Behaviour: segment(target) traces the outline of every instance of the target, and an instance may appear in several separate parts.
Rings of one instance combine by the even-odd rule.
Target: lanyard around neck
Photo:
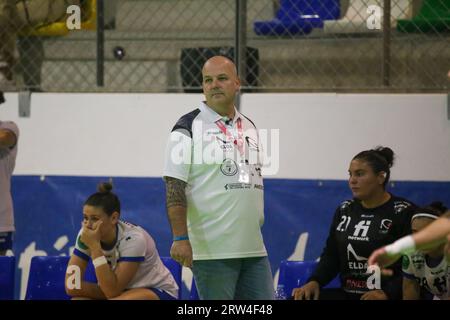
[[[219,120],[215,122],[218,127],[227,138],[229,140],[233,141],[233,142],[237,147],[241,156],[244,154],[244,147],[243,134],[242,123],[241,118],[238,118],[236,122],[237,124],[238,137],[236,138],[232,135],[230,131],[228,130],[227,129],[222,120]]]

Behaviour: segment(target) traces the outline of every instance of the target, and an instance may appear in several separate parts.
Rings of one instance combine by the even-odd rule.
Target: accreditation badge
[[[250,170],[250,165],[244,162],[240,162],[242,163],[239,163],[239,178],[238,178],[240,183],[244,183],[249,184],[250,182],[250,175],[251,177]]]

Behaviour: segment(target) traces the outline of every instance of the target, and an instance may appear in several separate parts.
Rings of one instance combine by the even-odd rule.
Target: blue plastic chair
[[[294,261],[282,260],[280,266],[279,276],[278,283],[278,290],[283,290],[287,296],[291,296],[292,291],[294,288],[303,286],[307,282],[308,278],[312,275],[318,264],[318,262],[314,261]],[[329,289],[334,288],[340,288],[341,284],[339,276],[338,276],[323,288]]]
[[[66,256],[36,256],[31,259],[30,271],[29,275],[25,299],[28,300],[69,300],[70,298],[65,291],[65,284],[64,284],[67,265],[70,257]]]
[[[339,18],[340,14],[340,5],[339,0],[281,0],[280,5],[280,9],[278,10],[274,19],[269,21],[254,21],[254,30],[257,35],[301,35],[310,33],[313,28],[323,28],[324,20],[334,20]]]
[[[8,257],[4,256],[0,256],[0,300],[14,300],[14,288],[15,266],[15,256]]]
[[[181,265],[170,257],[160,257],[163,263],[169,270],[172,274],[179,288],[178,295],[178,299],[181,299],[182,295],[182,269]]]
[[[70,256],[34,256],[31,261],[28,283],[25,299],[28,300],[68,300],[72,298],[65,293],[65,275]],[[97,282],[94,268],[91,261],[88,262],[84,277],[85,281],[92,282]]]

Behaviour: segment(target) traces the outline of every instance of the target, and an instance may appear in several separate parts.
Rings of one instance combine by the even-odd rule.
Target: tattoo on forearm
[[[166,184],[166,207],[169,208],[174,206],[178,206],[187,207],[187,203],[185,191],[186,183],[178,179],[170,177],[163,177]]]

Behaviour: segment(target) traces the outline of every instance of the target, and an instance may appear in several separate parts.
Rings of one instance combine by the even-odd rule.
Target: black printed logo
[[[238,169],[238,167],[235,161],[231,159],[225,159],[221,165],[221,167],[220,168],[222,173],[227,176],[233,176],[237,173]]]

